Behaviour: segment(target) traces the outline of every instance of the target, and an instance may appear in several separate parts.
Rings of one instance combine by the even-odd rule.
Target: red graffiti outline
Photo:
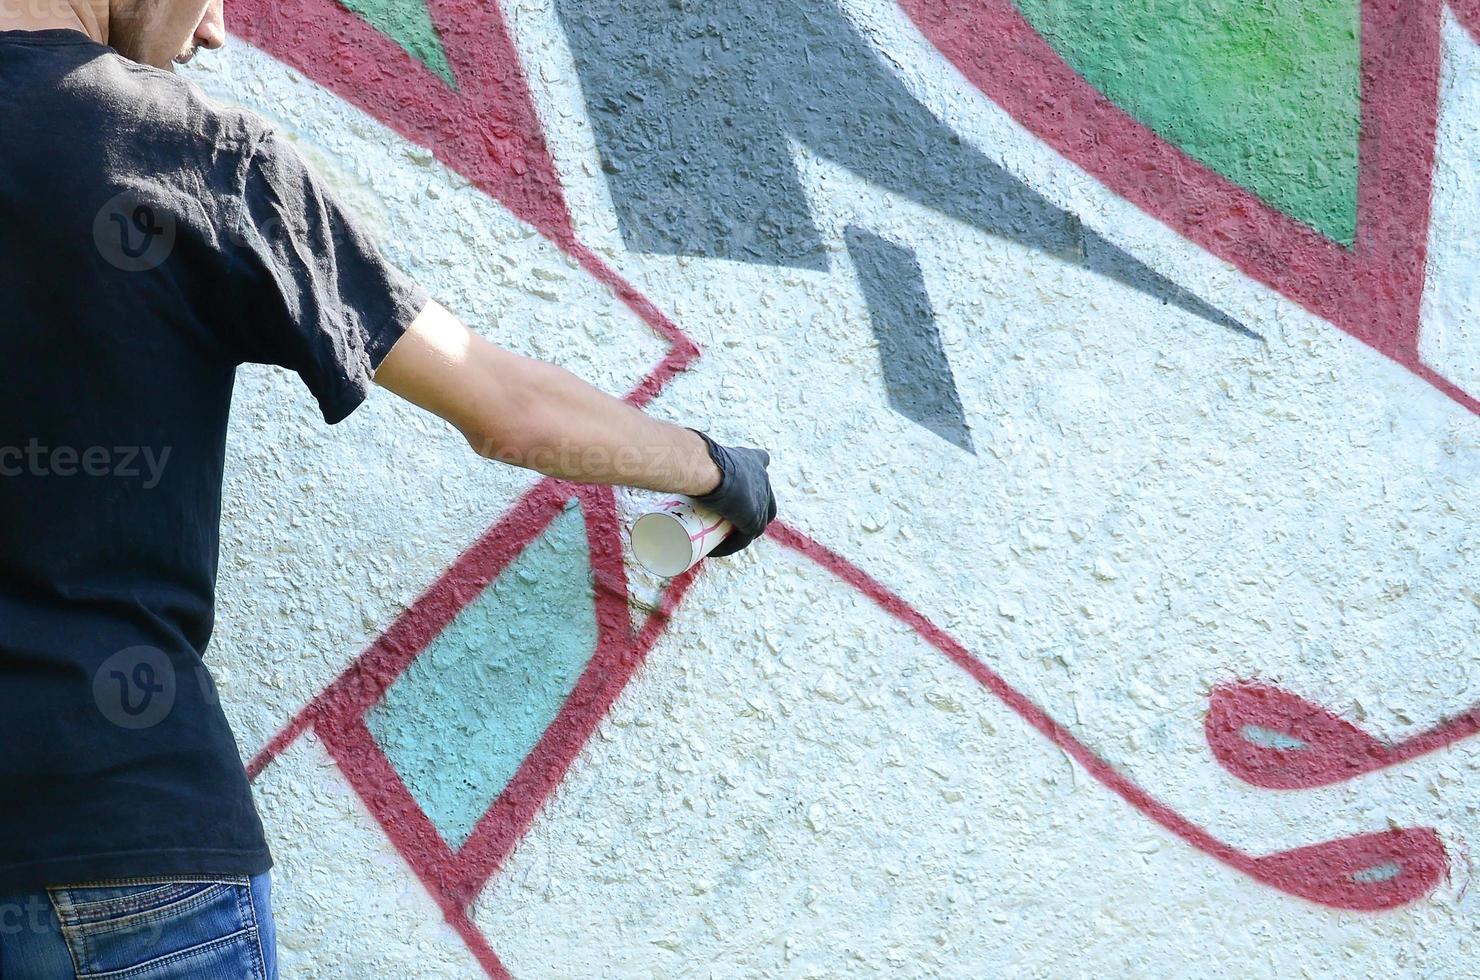
[[[1480,414],[1480,402],[1422,361],[1419,351],[1420,315],[1428,239],[1430,192],[1437,126],[1442,0],[1363,0],[1361,20],[1362,112],[1355,249],[1345,249],[1202,164],[1143,125],[1081,78],[1031,26],[1010,0],[896,0],[921,31],[968,80],[1042,140],[1110,188],[1197,245],[1222,258],[1416,374],[1471,412]],[[1462,14],[1475,29],[1480,2],[1464,0]]]
[[[341,676],[292,720],[248,765],[253,779],[302,734],[311,730],[320,738],[355,791],[491,977],[509,975],[467,913],[470,905],[511,853],[580,750],[655,645],[703,565],[672,581],[659,608],[634,634],[627,612],[626,582],[614,498],[608,488],[574,486],[548,479],[540,482],[394,622]],[[459,852],[448,849],[363,723],[365,713],[468,602],[473,601],[548,524],[573,495],[582,501],[596,582],[601,639],[574,692]],[[1448,873],[1448,855],[1438,835],[1429,828],[1402,828],[1360,835],[1266,855],[1253,855],[1227,843],[1146,792],[909,603],[848,560],[784,522],[776,522],[766,536],[818,564],[920,636],[1131,807],[1195,849],[1271,888],[1323,905],[1361,911],[1388,910],[1423,897]],[[1361,881],[1352,875],[1391,864],[1397,873],[1380,881]]]
[[[466,0],[425,0],[458,85],[455,89],[389,37],[334,0],[309,0],[282,5],[272,0],[237,0],[232,26],[242,38],[265,50],[420,145],[554,241],[570,244],[575,238],[560,180],[550,157],[524,74],[498,4]]]
[[[699,573],[697,569],[671,582],[660,607],[635,634],[628,619],[626,576],[612,491],[543,480],[524,497],[421,595],[348,669],[286,725],[248,765],[254,778],[302,734],[315,731],[363,802],[490,976],[508,976],[488,940],[469,918],[469,905],[507,858],[609,708],[646,657]],[[458,853],[447,848],[363,724],[364,712],[466,603],[471,601],[540,532],[572,496],[585,506],[602,637],[572,696]],[[632,404],[645,404],[700,355],[695,344],[652,303],[578,240],[520,66],[497,5],[469,0],[430,0],[429,6],[459,85],[455,91],[389,39],[331,0],[310,0],[285,8],[263,0],[239,0],[245,37],[424,147],[536,228],[671,343],[671,350],[626,397]],[[1389,831],[1257,858],[1223,842],[1143,791],[898,596],[835,553],[783,523],[769,536],[821,565],[919,634],[1129,805],[1196,849],[1284,893],[1344,908],[1377,910],[1394,907],[1424,895],[1447,870],[1447,856],[1436,834],[1426,828]],[[1343,876],[1391,860],[1400,860],[1402,873],[1386,881],[1359,883]]]
[[[1447,5],[1461,25],[1465,27],[1475,40],[1480,45],[1480,0],[1448,0]]]
[[[432,153],[559,247],[671,345],[670,351],[626,399],[642,407],[674,376],[688,367],[698,355],[698,347],[660,310],[576,237],[558,172],[544,140],[543,130],[518,56],[498,3],[475,0],[425,0],[457,83],[456,90],[394,41],[333,0],[306,0],[283,7],[270,0],[237,0],[233,24],[240,36]]]
[[[246,767],[253,779],[305,732],[312,731],[325,746],[357,794],[481,964],[492,976],[507,976],[494,951],[467,914],[472,901],[505,860],[654,644],[695,576],[691,573],[671,581],[658,608],[637,631],[632,627],[615,498],[610,488],[573,485],[547,478],[537,484],[447,570],[332,683],[292,719]],[[453,618],[488,587],[574,498],[583,505],[594,580],[598,638],[593,654],[554,720],[457,852],[449,849],[366,726],[365,715]]]
[[[1312,702],[1274,686],[1253,680],[1218,685],[1211,694],[1204,735],[1218,762],[1243,781],[1267,789],[1305,789],[1336,784],[1403,763],[1480,734],[1480,704],[1407,738],[1393,743],[1382,742],[1340,716]],[[1272,731],[1302,744],[1285,747],[1259,745],[1244,735],[1249,725]]]
[[[457,81],[456,91],[389,38],[332,0],[312,0],[284,9],[267,0],[238,0],[240,35],[423,147],[535,228],[605,287],[669,344],[670,350],[624,399],[641,408],[699,356],[699,348],[666,315],[578,239],[517,55],[497,4],[465,0],[429,0],[428,6]],[[254,778],[306,730],[315,730],[368,809],[426,887],[448,922],[490,977],[509,976],[491,945],[469,916],[467,904],[503,861],[653,643],[692,578],[674,579],[642,632],[625,642],[611,628],[611,596],[620,594],[623,622],[627,621],[625,572],[619,554],[590,536],[606,521],[609,541],[618,541],[613,499],[582,488],[561,492],[556,481],[545,480],[522,503],[527,509],[575,495],[585,502],[604,637],[578,684],[587,699],[571,698],[456,856],[449,852],[363,725],[364,696],[387,670],[398,674],[473,595],[468,580],[510,561],[544,527],[518,506],[475,544],[334,683],[294,717],[249,763],[248,774]]]

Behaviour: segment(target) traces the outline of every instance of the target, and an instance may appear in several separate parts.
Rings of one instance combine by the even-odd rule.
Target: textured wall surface
[[[330,430],[292,377],[244,369],[235,406],[217,635],[211,657],[272,837],[284,969],[289,977],[887,976],[1473,976],[1476,954],[1472,843],[1480,833],[1480,326],[1480,2],[1457,1],[885,0],[237,0],[234,47],[188,71],[213,97],[263,112],[297,143],[400,265],[491,340],[561,364],[658,415],[771,449],[782,519],[756,547],[666,583],[628,565],[624,530],[643,500],[475,460],[450,428],[382,395]]]

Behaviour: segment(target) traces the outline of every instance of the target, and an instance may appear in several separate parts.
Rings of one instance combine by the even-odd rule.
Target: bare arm
[[[376,383],[453,424],[480,455],[574,482],[620,485],[698,496],[713,490],[722,478],[699,435],[684,428],[654,419],[635,407],[602,392],[559,366],[509,352],[479,337],[435,301],[421,313],[383,361],[375,376]]]

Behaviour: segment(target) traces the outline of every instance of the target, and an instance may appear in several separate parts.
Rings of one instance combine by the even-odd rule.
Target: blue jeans
[[[256,876],[165,876],[59,887],[26,894],[0,896],[0,980],[62,980],[100,976],[118,980],[277,980],[274,925],[270,905],[270,876],[266,873]]]

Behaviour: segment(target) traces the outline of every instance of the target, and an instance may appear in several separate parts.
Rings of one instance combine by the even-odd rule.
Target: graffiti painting
[[[786,865],[842,819],[854,839],[817,850],[837,869],[876,831],[878,869],[993,847],[953,836],[978,820],[1013,829],[1002,858],[960,858],[1026,910],[1055,900],[1005,877],[1053,879],[1054,855],[1110,854],[1116,833],[1140,837],[1075,879],[1101,877],[1106,894],[1145,890],[1147,914],[1167,919],[1159,950],[1188,941],[1169,905],[1209,891],[1225,904],[1287,917],[1300,936],[1354,937],[1423,908],[1465,914],[1480,678],[1470,663],[1480,611],[1472,574],[1480,425],[1472,313],[1480,177],[1464,159],[1480,105],[1480,7],[1426,0],[1101,5],[1027,0],[803,0],[786,3],[407,0],[241,2],[233,29],[250,48],[199,76],[210,92],[263,110],[319,155],[350,200],[378,209],[391,257],[470,302],[513,288],[550,317],[497,326],[538,352],[608,369],[614,394],[674,416],[704,412],[767,444],[787,475],[779,520],[758,557],[732,570],[702,565],[644,600],[624,554],[624,513],[613,491],[538,480],[497,485],[495,513],[434,525],[438,559],[396,566],[400,598],[344,619],[326,669],[298,675],[246,727],[259,788],[282,766],[329,765],[483,974],[642,972],[644,950],[676,971],[726,953],[762,973],[792,961],[740,888],[837,912],[804,929],[797,975],[828,975],[861,963],[970,974],[999,951],[951,912],[976,902],[921,870],[921,907],[942,909],[906,937],[865,939],[851,961],[825,940],[889,919],[882,892],[827,897]],[[851,781],[807,803],[804,775],[820,756],[906,794],[930,828],[911,831],[848,801]],[[633,818],[673,836],[659,853],[580,839],[582,826],[623,834],[621,794],[641,787]],[[653,727],[666,732],[646,778],[625,777],[618,747]],[[454,477],[440,473],[407,498],[411,514],[439,514]],[[738,799],[795,831],[710,823]],[[709,871],[682,888],[663,884],[684,851]],[[586,331],[562,304],[578,294],[606,319]],[[521,922],[541,909],[561,923],[546,942]],[[691,922],[669,934],[645,903]],[[1077,898],[1107,920],[1121,900]],[[577,949],[586,914],[604,939]],[[1028,972],[1068,964],[1023,953]],[[1056,945],[1091,942],[1066,924]],[[725,683],[688,694],[690,675]]]

